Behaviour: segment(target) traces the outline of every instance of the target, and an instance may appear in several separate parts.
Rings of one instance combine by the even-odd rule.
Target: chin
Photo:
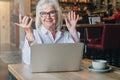
[[[50,27],[54,27],[56,26],[52,24],[48,24],[46,26]]]

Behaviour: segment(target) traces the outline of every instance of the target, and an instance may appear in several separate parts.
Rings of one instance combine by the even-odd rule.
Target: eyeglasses
[[[46,16],[54,17],[55,16],[57,11],[55,10],[48,12],[40,12],[40,16],[44,18],[48,17]]]

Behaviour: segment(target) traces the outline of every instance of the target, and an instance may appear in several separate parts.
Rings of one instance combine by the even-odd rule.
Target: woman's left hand
[[[77,20],[78,22],[79,16],[80,15],[76,15],[76,13],[72,11],[70,11],[67,16],[66,18],[65,16],[65,19],[66,25],[69,31],[72,32],[76,30]]]
[[[79,37],[78,37],[76,28],[77,22],[79,18],[79,15],[76,15],[76,13],[72,11],[71,12],[70,11],[65,19],[66,25],[73,38],[75,42],[79,42]]]

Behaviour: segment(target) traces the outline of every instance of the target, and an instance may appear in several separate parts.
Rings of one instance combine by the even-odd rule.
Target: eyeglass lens
[[[57,11],[55,10],[48,12],[40,12],[41,17],[47,17],[49,15],[51,17],[55,16]]]

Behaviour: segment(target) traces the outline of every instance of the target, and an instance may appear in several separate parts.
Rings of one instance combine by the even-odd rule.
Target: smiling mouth
[[[50,21],[45,21],[48,22],[52,22],[52,20],[48,20]]]

